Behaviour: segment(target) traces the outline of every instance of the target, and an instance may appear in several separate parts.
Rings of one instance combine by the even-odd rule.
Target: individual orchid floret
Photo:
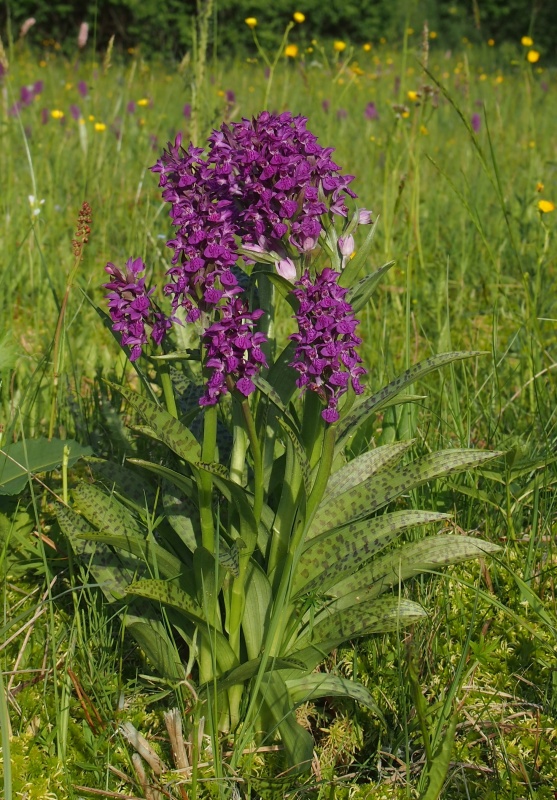
[[[296,383],[299,388],[316,392],[327,406],[320,414],[327,423],[334,423],[339,419],[338,404],[341,397],[347,390],[350,383],[356,395],[364,391],[359,379],[366,371],[361,365],[361,359],[355,348],[362,342],[354,333],[359,321],[354,318],[352,306],[344,299],[348,289],[338,285],[339,273],[327,267],[313,281],[307,269],[293,291],[300,304],[296,316],[299,332],[288,337],[297,343],[292,366],[301,374]]]
[[[163,313],[155,309],[150,298],[155,288],[146,291],[145,286],[145,278],[139,276],[145,271],[145,265],[141,258],[134,259],[130,258],[126,263],[124,271],[109,262],[104,269],[113,279],[102,286],[110,290],[106,297],[113,326],[113,330],[121,333],[121,345],[131,347],[130,360],[135,362],[140,356],[143,348],[148,342],[148,332],[155,343],[160,345],[172,322]]]
[[[205,394],[200,400],[200,405],[207,406],[216,404],[221,396],[228,392],[230,380],[234,383],[236,389],[247,398],[256,388],[252,380],[262,367],[267,367],[267,361],[261,347],[267,340],[262,332],[254,332],[255,324],[264,312],[260,309],[250,312],[245,302],[238,298],[234,298],[226,305],[219,307],[220,319],[208,327],[201,337],[206,350],[205,368],[210,372],[205,388]]]
[[[296,266],[292,259],[288,257],[285,257],[276,262],[276,270],[279,275],[283,278],[293,283],[297,277]]]

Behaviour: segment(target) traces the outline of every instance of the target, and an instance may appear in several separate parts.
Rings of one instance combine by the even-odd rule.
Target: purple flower
[[[471,118],[471,125],[474,132],[477,133],[480,131],[481,125],[481,117],[478,113],[474,113]]]
[[[225,96],[227,104],[231,105],[235,103],[236,99],[235,92],[232,90],[227,90],[225,94]]]
[[[78,82],[77,87],[79,94],[84,98],[88,96],[88,87],[86,82],[82,80]]]
[[[343,108],[339,108],[337,111],[337,119],[341,120],[347,118],[348,114],[347,110]]]
[[[354,334],[359,321],[354,318],[351,305],[344,299],[348,289],[337,285],[340,274],[326,267],[313,282],[307,270],[296,284],[294,294],[301,303],[296,315],[299,331],[288,337],[297,343],[294,360],[290,365],[301,374],[296,383],[299,388],[316,392],[327,407],[320,413],[326,422],[333,423],[339,419],[338,406],[339,399],[347,390],[350,382],[356,395],[364,392],[358,378],[366,371],[360,366],[361,360],[355,348],[362,340]]]
[[[330,102],[328,99],[324,99],[322,102],[322,108],[325,113],[329,113],[328,112],[330,108]]]
[[[80,110],[78,106],[74,104],[70,105],[70,113],[73,119],[77,121],[80,118],[81,114]]]
[[[142,353],[142,347],[148,343],[147,328],[151,328],[151,337],[158,345],[173,322],[151,306],[150,296],[155,288],[145,291],[145,277],[139,277],[146,267],[141,258],[134,259],[130,258],[126,263],[125,273],[109,261],[104,270],[113,278],[110,282],[103,284],[104,288],[111,290],[106,296],[114,331],[121,332],[121,345],[131,347],[130,361],[136,361]]]
[[[41,123],[44,125],[48,123],[49,121],[49,112],[47,108],[43,108],[41,111]]]
[[[371,120],[379,120],[379,115],[378,111],[374,102],[369,102],[365,108],[364,115],[366,119]]]
[[[34,96],[36,97],[42,93],[44,86],[44,84],[42,80],[38,80],[33,84],[32,91]]]
[[[26,86],[22,86],[20,90],[20,96],[21,102],[23,106],[27,106],[31,104],[34,98],[33,91]]]
[[[133,101],[129,101],[126,108],[128,114],[134,114],[136,110],[136,103]]]
[[[262,366],[267,367],[266,358],[260,346],[267,340],[263,333],[253,331],[254,325],[264,312],[260,309],[250,312],[245,302],[239,298],[235,298],[220,308],[220,319],[212,324],[203,334],[202,339],[207,353],[205,367],[211,372],[205,387],[205,394],[200,400],[200,405],[213,405],[218,402],[219,398],[228,391],[227,377],[235,382],[235,388],[246,397],[256,389],[252,379]]]
[[[191,110],[191,104],[187,103],[186,103],[183,108],[183,114],[184,118],[189,120],[191,117],[192,108]]]
[[[18,116],[21,110],[22,106],[21,102],[17,100],[9,109],[8,114],[11,116]]]

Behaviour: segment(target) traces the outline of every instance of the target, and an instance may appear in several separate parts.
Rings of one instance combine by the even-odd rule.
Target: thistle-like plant
[[[144,380],[144,393],[117,387],[143,422],[142,431],[169,449],[160,461],[130,460],[135,467],[93,462],[99,481],[74,489],[74,508],[60,507],[59,521],[75,550],[83,554],[107,596],[114,602],[153,666],[167,679],[180,681],[192,667],[197,695],[210,730],[235,734],[233,771],[245,746],[281,738],[285,768],[295,775],[310,769],[313,746],[311,734],[295,721],[295,706],[322,696],[341,695],[375,708],[370,692],[353,681],[314,670],[334,648],[355,637],[401,628],[419,620],[426,612],[400,593],[405,578],[493,551],[495,546],[474,538],[443,533],[399,544],[401,533],[423,526],[444,526],[448,514],[409,508],[404,499],[422,483],[477,466],[498,454],[469,450],[446,450],[410,460],[411,440],[372,448],[349,461],[347,447],[371,416],[393,404],[412,400],[404,390],[433,370],[474,353],[448,353],[421,362],[378,391],[365,391],[356,317],[391,264],[366,275],[374,228],[369,210],[347,207],[354,199],[351,182],[307,128],[305,118],[264,112],[254,119],[223,126],[209,137],[207,152],[175,139],[154,167],[176,231],[168,245],[174,251],[164,291],[173,311],[165,316],[145,286],[143,261],[131,258],[124,270],[108,263],[108,302],[113,328]],[[146,379],[142,359],[158,367],[162,396]],[[287,336],[288,320],[276,311],[289,305],[296,330]],[[360,225],[370,227],[357,253],[354,242]],[[146,469],[158,479],[156,490],[144,477]]]

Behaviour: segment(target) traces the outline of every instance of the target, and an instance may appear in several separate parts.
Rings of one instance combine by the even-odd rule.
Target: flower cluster
[[[257,118],[223,126],[209,137],[210,154],[207,161],[213,165],[218,184],[228,197],[235,198],[236,218],[245,247],[252,243],[271,251],[275,243],[287,235],[289,243],[302,253],[315,249],[322,228],[320,217],[327,212],[344,216],[348,215],[344,196],[356,197],[348,187],[354,176],[340,175],[340,167],[331,160],[333,149],[320,147],[315,136],[306,127],[306,118],[286,112],[278,115],[263,111]]]
[[[172,320],[153,308],[150,297],[155,288],[145,291],[145,277],[138,277],[146,268],[141,258],[134,259],[130,258],[126,263],[125,272],[111,263],[106,264],[105,271],[113,277],[111,281],[102,286],[112,291],[106,296],[114,331],[121,332],[121,345],[131,347],[130,360],[135,362],[141,354],[142,348],[148,341],[146,327],[151,328],[151,338],[156,344],[160,344],[166,332],[171,326]]]
[[[228,375],[234,375],[236,389],[246,396],[256,390],[252,379],[261,366],[267,367],[266,358],[260,346],[266,342],[266,336],[260,332],[253,332],[254,325],[264,312],[260,309],[250,312],[246,304],[240,298],[235,298],[232,302],[222,307],[221,317],[204,332],[202,338],[207,354],[206,367],[212,371],[206,386],[204,395],[200,401],[200,405],[214,405],[221,395],[227,392],[226,380]]]
[[[360,365],[361,359],[355,349],[362,341],[354,334],[359,321],[354,318],[352,307],[344,298],[348,290],[338,285],[340,274],[326,267],[313,282],[307,270],[293,292],[300,302],[296,315],[299,331],[289,337],[298,344],[291,365],[301,374],[296,383],[298,387],[316,392],[326,404],[321,417],[330,424],[339,419],[338,406],[339,399],[347,391],[350,380],[355,394],[361,394],[363,390],[358,377],[366,372]]]
[[[207,152],[190,144],[186,150],[179,134],[151,169],[158,175],[163,199],[168,202],[175,235],[166,244],[174,251],[164,292],[171,297],[173,312],[184,309],[187,322],[200,321],[205,329],[202,335],[206,356],[203,364],[209,375],[201,405],[213,405],[232,386],[246,396],[256,389],[252,379],[266,362],[261,346],[266,336],[255,328],[262,311],[249,309],[234,267],[240,252],[274,254],[277,272],[292,282],[296,277],[296,258],[315,249],[323,232],[323,215],[347,216],[346,197],[357,197],[349,187],[354,176],[343,175],[332,158],[333,148],[323,148],[307,127],[305,117],[264,112],[256,118],[222,126],[209,136]],[[297,385],[317,391],[328,405],[322,416],[330,422],[338,418],[338,398],[346,389],[350,377],[355,391],[361,391],[354,344],[358,344],[350,305],[343,300],[346,291],[336,284],[337,273],[326,269],[316,280],[314,289],[307,272],[294,292],[302,299],[300,325],[295,365],[301,374]],[[123,344],[131,344],[133,360],[147,341],[145,325],[152,325],[151,338],[160,341],[171,324],[160,312],[152,312],[143,279],[136,279],[144,264],[130,259],[126,276],[109,263],[107,270],[115,279],[110,284],[109,306],[117,330],[123,331]],[[355,248],[352,235],[338,240],[344,264]],[[362,210],[359,222],[370,222],[370,213]],[[313,316],[320,316],[319,325],[312,333]],[[318,351],[314,365],[309,363]]]

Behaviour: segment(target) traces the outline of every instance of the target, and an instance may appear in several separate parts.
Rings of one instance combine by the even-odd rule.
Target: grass
[[[370,270],[393,258],[397,263],[362,318],[363,353],[372,385],[381,385],[419,358],[450,349],[486,350],[488,354],[452,368],[414,388],[428,399],[377,420],[368,435],[376,444],[414,435],[419,452],[455,445],[507,450],[504,464],[420,489],[414,501],[454,513],[457,524],[505,547],[499,562],[455,568],[441,578],[415,580],[411,594],[430,610],[430,618],[404,637],[372,637],[338,653],[328,667],[357,677],[371,689],[388,722],[386,730],[368,712],[335,702],[301,709],[318,740],[314,796],[371,798],[416,797],[427,745],[433,747],[453,708],[460,711],[444,798],[550,798],[555,790],[557,710],[555,574],[556,323],[557,319],[555,213],[540,214],[539,199],[555,201],[557,159],[552,116],[557,90],[556,71],[529,65],[520,53],[468,47],[448,55],[436,41],[423,71],[424,52],[409,42],[401,54],[381,45],[368,52],[335,54],[325,46],[276,68],[269,107],[304,114],[321,142],[336,147],[335,159],[352,175],[361,203],[381,217]],[[187,139],[193,123],[182,111],[190,99],[191,68],[144,61],[139,55],[67,62],[51,51],[38,55],[17,44],[2,89],[0,184],[0,242],[4,259],[0,275],[0,417],[5,439],[46,435],[54,407],[57,433],[92,445],[96,453],[119,459],[139,446],[121,420],[119,403],[100,380],[132,381],[133,373],[84,295],[102,305],[103,265],[142,255],[159,285],[167,263],[168,217],[149,167],[179,129]],[[67,553],[52,520],[51,495],[37,485],[19,500],[0,497],[2,608],[0,657],[8,703],[1,706],[5,798],[81,797],[113,792],[146,797],[120,725],[130,721],[171,764],[163,711],[185,702],[185,695],[148,677],[149,667]],[[214,124],[259,112],[267,89],[261,62],[208,65],[197,124],[204,138]],[[80,206],[85,199],[93,208],[92,235],[74,281],[71,243]],[[9,114],[21,88],[43,80],[43,92],[17,115]],[[208,768],[200,767],[199,781],[206,795],[215,793]],[[55,334],[68,285],[69,293],[59,340]],[[53,392],[54,352],[61,367],[57,391]],[[379,118],[364,114],[369,102],[374,102]],[[56,474],[48,486],[62,492]],[[12,773],[5,767],[9,740]]]

